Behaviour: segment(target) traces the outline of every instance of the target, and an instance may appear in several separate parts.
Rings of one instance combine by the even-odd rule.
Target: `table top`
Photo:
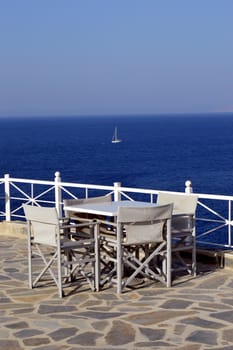
[[[145,207],[152,207],[156,206],[156,204],[147,202],[137,201],[124,200],[122,201],[105,202],[100,203],[96,202],[94,203],[90,203],[73,205],[69,205],[64,207],[64,210],[69,211],[84,213],[94,214],[99,215],[113,216],[117,216],[118,208],[119,207],[138,207],[136,208]]]

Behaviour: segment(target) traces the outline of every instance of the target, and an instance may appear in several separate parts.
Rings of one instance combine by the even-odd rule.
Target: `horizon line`
[[[69,118],[103,118],[120,117],[118,118],[127,117],[148,117],[177,116],[198,116],[217,115],[221,114],[228,115],[232,115],[233,111],[231,112],[184,112],[178,113],[180,112],[169,113],[165,112],[159,113],[130,113],[122,114],[124,113],[118,114],[83,114],[85,115],[79,114],[67,114],[58,115],[60,114],[44,115],[0,115],[0,119],[15,118]]]

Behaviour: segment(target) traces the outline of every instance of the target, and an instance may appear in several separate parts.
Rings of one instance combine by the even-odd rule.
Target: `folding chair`
[[[108,203],[112,202],[112,198],[111,194],[106,194],[108,195],[101,196],[84,198],[76,199],[66,199],[63,201],[64,207],[69,206],[76,205],[80,205],[88,203]],[[69,220],[70,224],[71,222],[76,224],[86,222],[90,222],[90,220],[104,219],[100,216],[95,214],[84,213],[80,213],[76,211],[67,211],[69,210],[65,211],[65,217]],[[83,229],[79,228],[78,232],[79,236],[82,232],[84,238],[85,237],[90,234],[90,231],[87,226],[82,228]],[[105,231],[106,229],[106,225],[101,225],[100,229],[101,231]]]
[[[94,236],[87,239],[79,238],[77,234],[74,241],[72,237],[74,225],[65,225],[59,220],[57,212],[55,208],[43,207],[38,207],[24,204],[23,207],[27,221],[28,233],[28,253],[29,275],[29,287],[33,288],[37,286],[39,282],[48,281],[46,277],[50,275],[50,281],[53,280],[58,288],[60,298],[64,296],[64,287],[74,284],[81,286],[84,283],[88,283],[93,291],[99,291],[99,270],[98,272],[99,260],[98,233],[97,224],[91,222],[77,225],[75,226],[75,230],[86,225],[94,227]],[[40,269],[38,272],[38,266]]]
[[[156,257],[162,254],[167,248],[170,249],[171,227],[172,204],[163,206],[143,207],[138,208],[132,207],[119,207],[117,217],[117,221],[115,225],[116,231],[116,237],[102,237],[101,247],[105,244],[108,248],[112,247],[111,256],[107,258],[115,264],[112,271],[111,281],[114,281],[113,275],[116,273],[117,292],[121,293],[125,287],[129,287],[132,281],[139,275],[146,277],[150,279],[160,281],[170,288],[171,284],[171,270],[170,272],[171,261],[169,258],[170,250],[168,250],[167,257],[166,271],[162,271],[160,267],[155,265]],[[122,274],[126,267],[128,267],[127,276]],[[110,224],[114,227],[114,222]]]
[[[112,201],[112,197],[111,194],[106,194],[108,195],[101,196],[84,198],[76,199],[65,199],[63,202],[64,206],[66,206],[79,205],[89,203],[101,203],[110,202]],[[75,222],[79,222],[83,220],[83,219],[87,219],[89,220],[98,218],[96,216],[96,215],[85,213],[78,213],[75,211],[65,211],[65,217],[66,217]]]
[[[173,203],[172,225],[171,229],[172,239],[172,245],[171,247],[173,256],[177,257],[176,258],[176,266],[175,263],[175,259],[173,259],[173,267],[172,267],[174,271],[187,271],[190,275],[196,276],[197,271],[196,256],[196,241],[195,218],[195,214],[197,205],[198,195],[182,193],[178,194],[163,192],[158,192],[157,205],[163,205],[169,203]],[[191,263],[184,259],[184,253],[191,252]]]

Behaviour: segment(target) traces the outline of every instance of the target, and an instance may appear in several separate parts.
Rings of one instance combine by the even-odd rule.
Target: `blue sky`
[[[0,0],[0,116],[99,115],[152,114],[172,113],[233,112],[233,0]]]

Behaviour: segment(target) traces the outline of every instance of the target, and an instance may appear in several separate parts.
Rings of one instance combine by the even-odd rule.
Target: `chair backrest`
[[[56,208],[42,207],[33,206],[24,204],[23,207],[25,214],[25,216],[30,226],[33,237],[33,241],[36,243],[49,245],[53,246],[57,246],[57,235],[59,235],[59,221],[57,212]]]
[[[177,194],[160,192],[158,194],[157,205],[163,205],[167,203],[173,203],[174,207],[173,206],[172,229],[173,232],[178,231],[180,232],[183,231],[191,232],[195,226],[195,222],[194,218],[197,206],[198,196],[194,194]]]
[[[194,215],[196,210],[197,204],[198,196],[194,194],[188,194],[184,193],[180,194],[176,194],[163,192],[159,192],[158,195],[157,200],[157,204],[160,205],[164,205],[169,203],[173,203],[173,214],[181,214],[185,213],[192,214]]]
[[[171,219],[173,206],[172,204],[165,204],[167,205],[148,207],[142,207],[138,208],[132,207],[118,207],[117,223],[123,225],[125,232],[125,244],[132,244],[153,243],[151,242],[158,243],[164,241],[163,233],[164,225],[167,221],[167,220]]]
[[[77,205],[88,203],[102,203],[106,202],[108,203],[112,201],[112,197],[111,194],[108,194],[108,195],[93,197],[84,198],[78,199],[67,199],[63,201],[64,205],[64,206]],[[89,214],[73,212],[71,211],[65,211],[65,216],[68,217],[77,216],[87,218],[90,216]]]

